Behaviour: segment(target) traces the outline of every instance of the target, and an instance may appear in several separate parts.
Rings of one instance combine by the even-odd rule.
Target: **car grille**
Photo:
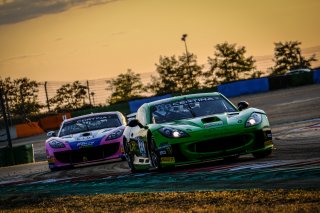
[[[203,153],[210,152],[216,152],[230,149],[237,148],[243,146],[250,141],[250,136],[248,135],[237,135],[239,136],[234,136],[221,138],[213,140],[200,141],[200,142],[192,144],[188,147],[189,150],[193,152]]]
[[[189,152],[200,153],[207,153],[216,152],[238,148],[247,144],[252,140],[253,135],[249,135],[244,134],[244,135],[229,136],[229,137],[220,138],[212,140],[201,141],[190,144],[187,148]],[[181,162],[188,161],[187,157],[183,154],[182,150],[181,152],[180,144],[173,144],[172,147],[176,162]]]
[[[56,159],[62,163],[79,163],[89,161],[101,160],[105,158],[109,157],[115,154],[119,149],[120,143],[111,143],[113,144],[108,144],[95,147],[89,147],[77,150],[72,150],[61,152],[55,152],[54,154]]]

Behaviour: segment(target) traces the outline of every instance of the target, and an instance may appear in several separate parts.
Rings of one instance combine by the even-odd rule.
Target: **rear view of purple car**
[[[74,165],[83,164],[114,159],[124,159],[124,153],[122,141],[123,141],[123,132],[126,124],[125,117],[119,112],[104,112],[102,113],[95,113],[86,115],[64,120],[58,133],[51,132],[47,133],[50,138],[46,140],[45,144],[48,163],[50,169],[54,170],[73,167]]]

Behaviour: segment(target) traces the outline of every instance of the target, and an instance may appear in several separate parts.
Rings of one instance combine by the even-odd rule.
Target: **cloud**
[[[48,1],[40,0],[0,0],[0,25],[18,23],[30,19],[49,14],[57,13],[65,11],[71,8],[76,6],[80,6],[89,7],[101,4],[110,3],[116,0],[52,0]]]
[[[36,57],[41,56],[46,54],[43,53],[38,53],[40,54],[36,54],[24,55],[16,56],[8,58],[7,58],[0,60],[0,63],[11,61],[15,60],[19,60],[33,57]]]

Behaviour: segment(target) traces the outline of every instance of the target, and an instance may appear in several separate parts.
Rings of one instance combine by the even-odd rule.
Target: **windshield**
[[[228,102],[223,98],[219,96],[214,97],[210,96],[209,97],[193,98],[189,98],[184,100],[169,102],[157,105],[151,107],[151,113],[152,123],[160,123],[171,122],[177,120],[185,119],[210,115],[214,114],[218,114],[228,112],[237,112],[237,110]]]
[[[77,120],[73,120],[69,122],[64,123],[60,131],[59,137],[60,135],[60,137],[68,135],[75,134],[88,131],[103,129],[108,128],[113,128],[121,126],[121,122],[116,114],[110,114],[108,115],[99,115],[83,118]]]

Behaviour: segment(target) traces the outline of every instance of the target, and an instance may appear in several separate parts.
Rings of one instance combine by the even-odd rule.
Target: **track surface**
[[[272,126],[275,149],[272,155],[266,158],[257,160],[250,155],[243,156],[235,162],[228,162],[220,161],[208,162],[198,165],[191,165],[177,168],[172,171],[163,173],[153,172],[134,174],[130,174],[126,162],[120,161],[91,166],[79,167],[67,171],[49,172],[45,160],[43,141],[34,141],[36,163],[11,167],[0,168],[0,189],[3,195],[27,194],[34,193],[49,195],[84,194],[136,192],[163,191],[219,190],[232,189],[246,189],[250,188],[273,189],[281,188],[294,189],[320,189],[320,85],[307,86],[282,90],[267,93],[231,98],[232,102],[236,103],[240,100],[246,100],[254,107],[264,109],[267,113]]]

